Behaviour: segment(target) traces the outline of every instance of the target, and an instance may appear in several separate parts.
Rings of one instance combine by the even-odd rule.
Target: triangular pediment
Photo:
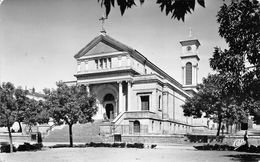
[[[125,52],[133,51],[133,49],[106,35],[100,35],[95,38],[82,49],[74,56],[76,59],[81,57],[83,56],[99,54],[107,53],[111,53],[121,51],[127,51]]]
[[[99,54],[104,53],[108,53],[115,52],[119,51],[119,50],[112,47],[102,42],[99,42],[97,45],[92,48],[87,52],[84,54],[84,56],[89,55]]]

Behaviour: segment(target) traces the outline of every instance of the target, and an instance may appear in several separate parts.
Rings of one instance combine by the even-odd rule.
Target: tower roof
[[[180,41],[180,42],[182,46],[194,45],[195,44],[197,48],[200,46],[200,41],[199,43],[198,39],[190,39],[192,40],[188,40]]]

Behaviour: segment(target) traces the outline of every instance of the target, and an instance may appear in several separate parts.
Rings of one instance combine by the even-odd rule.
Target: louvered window
[[[191,85],[192,83],[192,65],[189,61],[186,65],[186,85]]]

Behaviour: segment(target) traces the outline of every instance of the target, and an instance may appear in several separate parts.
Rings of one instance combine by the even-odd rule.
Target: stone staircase
[[[72,129],[73,137],[73,142],[81,142],[85,143],[94,142],[100,142],[104,141],[104,137],[102,136],[100,136],[100,129],[99,127],[101,123],[102,125],[102,121],[96,121],[92,123],[81,124],[77,124],[73,125]],[[61,129],[55,129],[48,134],[48,135],[44,137],[43,141],[46,142],[69,142],[69,129],[68,125],[66,125]]]

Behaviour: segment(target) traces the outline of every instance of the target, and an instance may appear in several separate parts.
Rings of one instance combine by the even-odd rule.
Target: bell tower
[[[198,49],[200,45],[200,43],[198,39],[191,39],[190,37],[190,39],[182,41],[180,41],[180,43],[182,47],[181,61],[182,67],[182,79],[183,89],[189,93],[192,94],[197,92],[198,76],[198,64],[200,59],[198,55]],[[190,36],[191,38],[191,33]]]

